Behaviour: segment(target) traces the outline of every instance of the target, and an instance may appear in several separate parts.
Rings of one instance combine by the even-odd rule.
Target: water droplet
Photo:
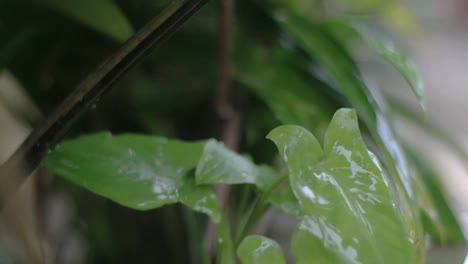
[[[157,185],[154,185],[152,189],[152,192],[156,194],[162,193],[163,190],[161,186]]]
[[[135,156],[136,153],[135,152],[133,149],[129,148],[128,151],[129,155],[131,156]]]

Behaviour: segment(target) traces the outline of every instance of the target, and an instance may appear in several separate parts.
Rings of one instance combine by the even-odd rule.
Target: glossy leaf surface
[[[243,264],[285,264],[286,262],[281,248],[278,243],[273,240],[266,237],[255,235],[244,237],[237,250],[237,254],[239,258]]]
[[[279,121],[284,124],[292,124],[299,125],[308,129],[316,134],[323,136],[330,119],[337,106],[337,102],[331,99],[323,93],[324,84],[312,79],[308,78],[297,69],[295,69],[291,59],[291,55],[284,50],[278,47],[269,50],[259,47],[252,46],[248,48],[239,43],[238,53],[236,57],[237,63],[236,78],[264,101],[274,113]],[[269,196],[269,200],[274,206],[278,207],[290,215],[298,216],[299,210],[297,202],[290,189],[289,183],[279,192],[275,192]]]
[[[276,145],[289,168],[291,188],[301,207],[303,219],[294,235],[292,245],[294,255],[299,263],[416,263],[416,252],[408,230],[395,203],[396,198],[377,159],[367,148],[361,138],[355,111],[341,108],[335,115],[327,131],[323,150],[316,138],[301,126],[281,126],[272,131],[268,136]]]
[[[60,12],[66,16],[88,26],[93,29],[117,40],[122,42],[129,38],[134,33],[131,25],[118,6],[111,0],[101,0],[97,1],[91,0],[68,0],[64,1],[58,0],[44,0],[39,3]]]
[[[284,19],[280,21],[283,26],[299,43],[308,53],[322,65],[337,83],[339,88],[357,110],[358,114],[369,129],[371,134],[383,151],[384,157],[398,192],[399,207],[407,223],[412,230],[412,242],[418,244],[420,257],[423,258],[423,233],[418,214],[411,180],[403,151],[399,145],[391,123],[388,119],[384,109],[385,103],[378,91],[370,89],[364,82],[360,72],[351,56],[340,41],[324,31],[324,28],[293,14],[288,14]]]
[[[196,186],[194,180],[187,176],[188,171],[195,167],[202,153],[205,142],[188,143],[164,138],[128,134],[124,135],[114,136],[108,133],[100,133],[94,135],[84,136],[74,140],[65,142],[59,146],[44,160],[44,164],[55,173],[89,190],[130,208],[141,210],[147,210],[178,202],[182,203],[197,211],[208,214],[215,222],[220,220],[220,209],[214,193],[209,186]]]
[[[236,184],[247,183],[257,185],[260,189],[264,189],[274,182],[277,173],[271,168],[267,166],[258,166],[246,157],[242,156],[227,148],[222,143],[211,141],[205,145],[202,156],[198,164],[196,171],[196,180],[197,184]]]

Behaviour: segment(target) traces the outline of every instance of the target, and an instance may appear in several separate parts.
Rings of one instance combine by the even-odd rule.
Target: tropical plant
[[[404,23],[389,24],[398,30],[413,25],[410,17],[395,1],[249,1],[237,0],[235,11],[228,0],[207,4],[176,33],[150,54],[149,49],[173,31],[202,5],[202,1],[194,0],[155,3],[147,1],[22,0],[0,2],[0,66],[18,80],[46,113],[58,101],[103,58],[109,57],[45,122],[14,110],[24,121],[39,127],[13,157],[2,166],[2,205],[21,183],[11,176],[25,175],[42,162],[57,178],[50,192],[64,192],[75,199],[79,213],[86,225],[82,229],[94,255],[89,262],[127,263],[131,260],[143,263],[157,259],[164,263],[208,263],[215,257],[217,263],[286,263],[287,258],[300,263],[423,263],[427,234],[436,245],[463,242],[464,236],[445,198],[434,171],[415,149],[408,148],[395,129],[394,115],[401,115],[426,128],[409,107],[402,105],[368,84],[360,66],[361,53],[375,54],[374,59],[385,61],[400,73],[424,110],[423,86],[410,60],[381,35],[393,15],[399,15]],[[269,208],[278,208],[288,215],[296,228],[290,239],[291,248],[286,248],[257,230]],[[448,138],[431,126],[435,138],[445,141],[466,161],[466,155]],[[92,109],[67,134],[70,139],[61,141],[65,130],[88,108]],[[118,78],[123,80],[96,107],[97,101]],[[126,44],[116,53],[111,53],[128,38]],[[141,60],[141,65],[127,73],[131,66]],[[142,27],[155,14],[160,15]],[[143,28],[132,37],[135,28]]]

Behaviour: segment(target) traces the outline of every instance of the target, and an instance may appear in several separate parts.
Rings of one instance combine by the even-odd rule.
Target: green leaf
[[[42,0],[37,3],[55,10],[63,14],[68,17],[88,26],[93,29],[115,39],[116,40],[122,42],[128,39],[134,32],[134,31],[130,23],[117,5],[111,0],[101,0],[97,1],[93,0]]]
[[[441,186],[431,165],[413,151],[406,147],[407,156],[414,166],[414,173],[419,175],[419,177],[415,177],[415,191],[418,197],[417,201],[422,211],[424,228],[427,233],[434,239],[443,246],[452,243],[458,243],[466,241],[463,231],[445,197]]]
[[[270,239],[266,237],[255,235],[244,237],[237,250],[237,254],[243,264],[284,264],[286,263],[281,247],[275,241]]]
[[[127,207],[139,210],[155,209],[164,205],[180,202],[197,211],[207,214],[215,221],[220,221],[220,209],[214,193],[209,186],[196,186],[194,180],[186,175],[190,170],[195,167],[201,155],[205,142],[202,141],[191,143],[163,138],[130,134],[114,136],[108,133],[98,133],[62,143],[49,155],[45,158],[44,163],[51,171],[97,194],[108,198]]]
[[[419,77],[418,73],[416,72],[414,64],[409,60],[407,56],[397,51],[392,44],[381,41],[374,39],[366,38],[370,46],[374,48],[379,55],[390,63],[403,76],[410,86],[413,92],[416,96],[422,109],[425,110],[425,103],[424,90],[423,83]],[[361,35],[365,36],[362,32]]]
[[[349,53],[338,40],[329,34],[320,26],[293,14],[282,16],[280,22],[284,29],[292,35],[312,58],[316,60],[331,76],[337,83],[339,88],[356,109],[363,121],[369,129],[371,134],[383,151],[386,163],[391,173],[392,179],[398,192],[398,205],[405,220],[412,230],[412,241],[418,245],[420,259],[423,258],[424,250],[423,232],[419,217],[411,180],[403,151],[399,145],[396,135],[384,109],[384,101],[377,91],[369,89],[364,82],[359,70]]]
[[[387,41],[383,41],[374,37],[370,30],[363,26],[354,23],[350,21],[341,21],[335,20],[326,22],[324,25],[329,32],[333,33],[334,37],[343,40],[347,39],[349,35],[354,35],[358,36],[381,57],[392,65],[401,75],[407,82],[417,98],[422,109],[425,110],[425,100],[423,83],[418,74],[412,61],[405,55],[397,50],[393,44]]]
[[[263,190],[272,184],[277,176],[277,173],[271,167],[265,166],[258,166],[248,159],[227,148],[222,143],[211,141],[205,145],[202,156],[198,164],[196,171],[196,180],[197,184],[239,184],[243,183],[254,184],[259,188]]]
[[[395,204],[397,197],[393,192],[381,166],[376,157],[368,150],[361,137],[355,111],[348,109],[339,109],[333,118],[327,131],[323,150],[314,136],[304,128],[297,126],[281,126],[272,131],[268,136],[276,145],[287,164],[289,169],[291,187],[301,207],[303,219],[293,237],[292,247],[298,263],[416,263],[416,251],[411,239],[410,231]]]
[[[285,50],[278,47],[267,49],[251,44],[245,46],[246,41],[237,44],[236,65],[236,79],[260,97],[269,107],[283,124],[294,124],[302,126],[315,133],[323,136],[329,121],[338,105],[336,101],[325,95],[324,91],[330,87],[324,87],[324,84],[315,79],[306,77],[307,75],[294,68],[295,58]],[[269,202],[289,214],[295,216],[299,215],[300,209],[298,208],[297,201],[292,193],[290,186],[287,183],[281,191],[272,193],[268,198]]]

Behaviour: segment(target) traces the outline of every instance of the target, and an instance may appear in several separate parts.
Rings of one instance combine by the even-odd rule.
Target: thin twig
[[[233,0],[220,0],[220,4],[218,16],[218,34],[219,38],[218,47],[218,57],[219,71],[217,91],[215,101],[216,111],[222,122],[221,138],[226,146],[234,150],[238,148],[240,136],[240,118],[239,114],[235,109],[230,102],[231,90],[232,68],[233,40]],[[216,224],[209,222],[205,235],[205,246],[208,250],[210,256],[214,256],[214,243],[216,234]],[[229,198],[229,185],[218,185],[216,188],[222,211],[226,208]]]
[[[174,2],[159,15],[139,31],[131,38],[114,54],[92,74],[79,85],[45,121],[42,125],[36,128],[9,160],[0,167],[0,211],[4,204],[19,188],[25,180],[38,165],[42,159],[56,144],[60,140],[71,125],[102,96],[109,91],[113,84],[121,78],[127,72],[147,56],[153,47],[168,37],[177,29],[208,0],[179,0]]]

